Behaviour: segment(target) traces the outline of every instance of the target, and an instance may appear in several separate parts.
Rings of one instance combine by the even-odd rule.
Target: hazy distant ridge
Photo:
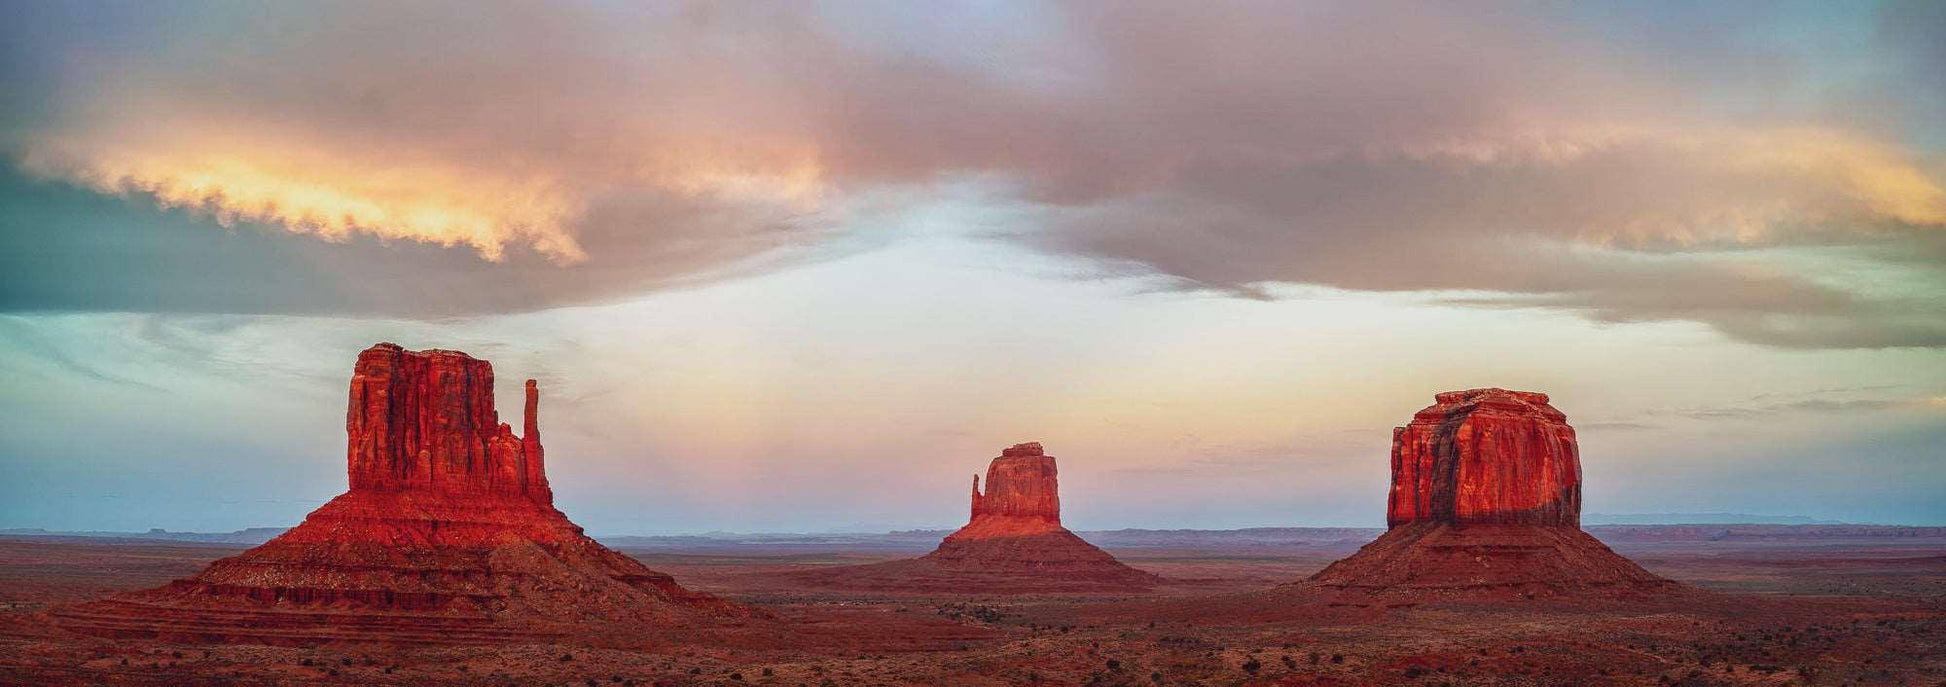
[[[1585,525],[1671,525],[1694,524],[1759,524],[1782,525],[1834,525],[1849,524],[1841,521],[1816,519],[1806,516],[1790,516],[1758,515],[1735,513],[1660,513],[1638,514],[1608,514],[1595,513],[1582,515],[1581,521]]]
[[[147,541],[166,541],[192,543],[231,544],[254,546],[264,543],[284,532],[288,528],[276,527],[255,527],[229,532],[213,533],[191,532],[173,532],[157,528],[142,532],[92,531],[53,531],[37,528],[22,528],[0,529],[0,537],[34,536],[39,537],[72,537],[114,539],[129,539]]]
[[[703,553],[762,552],[773,553],[846,551],[894,553],[923,552],[933,549],[949,531],[923,529],[878,533],[712,533],[696,535],[610,535],[597,537],[608,546],[633,550]],[[1225,530],[1173,530],[1127,529],[1076,532],[1098,546],[1114,549],[1266,549],[1329,551],[1353,550],[1383,533],[1383,528],[1313,527],[1269,527]],[[1791,538],[1864,538],[1946,539],[1946,527],[1879,525],[1775,523],[1691,523],[1673,524],[1591,524],[1585,529],[1607,542],[1702,542]],[[0,538],[72,538],[149,543],[167,542],[256,546],[284,532],[282,528],[258,527],[224,533],[172,532],[158,529],[145,532],[68,532],[37,529],[0,529]]]

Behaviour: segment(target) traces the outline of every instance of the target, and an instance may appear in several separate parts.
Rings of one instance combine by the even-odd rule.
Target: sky
[[[1794,515],[1852,522],[1946,524],[1946,149],[1946,3],[1865,3],[826,3],[0,3],[0,308],[0,528],[216,530],[289,525],[344,488],[343,412],[352,360],[375,341],[462,350],[492,361],[502,381],[536,377],[557,505],[594,533],[944,529],[964,520],[967,479],[1008,444],[1036,439],[1061,461],[1065,522],[1076,529],[1381,525],[1391,432],[1440,391],[1489,386],[1545,391],[1579,430],[1587,512]],[[519,385],[502,383],[501,412],[517,410]]]

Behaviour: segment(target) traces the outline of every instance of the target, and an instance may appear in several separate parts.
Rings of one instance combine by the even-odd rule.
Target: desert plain
[[[1664,598],[1621,602],[1553,599],[1349,604],[1289,587],[1381,534],[1380,528],[1275,528],[1221,531],[1128,530],[1078,533],[1129,565],[1167,578],[1150,593],[1101,595],[854,592],[799,585],[795,573],[909,558],[933,549],[943,530],[857,535],[602,537],[603,542],[698,591],[713,593],[772,616],[697,634],[670,631],[646,640],[458,646],[369,643],[292,646],[187,643],[77,636],[48,621],[48,610],[184,578],[257,542],[212,543],[153,537],[9,536],[0,540],[0,683],[10,684],[947,685],[1683,684],[1936,685],[1946,681],[1946,528],[1833,525],[1711,525],[1588,526],[1597,538],[1650,571],[1693,588]]]

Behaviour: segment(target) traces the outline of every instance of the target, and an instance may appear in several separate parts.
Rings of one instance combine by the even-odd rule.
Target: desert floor
[[[1366,535],[1340,533],[1267,542],[1187,533],[1105,547],[1129,564],[1177,581],[1149,595],[1101,597],[851,594],[796,587],[777,572],[892,559],[919,553],[891,546],[693,541],[617,547],[683,583],[770,611],[776,618],[748,634],[621,648],[592,645],[275,647],[97,639],[70,634],[48,623],[44,610],[183,577],[244,546],[58,537],[0,538],[0,684],[917,685],[1742,684],[1946,684],[1946,531],[1924,528],[1902,536],[1799,535],[1797,527],[1747,528],[1737,534],[1649,528],[1596,534],[1646,568],[1696,588],[1658,600],[1343,601],[1284,586],[1355,550]]]

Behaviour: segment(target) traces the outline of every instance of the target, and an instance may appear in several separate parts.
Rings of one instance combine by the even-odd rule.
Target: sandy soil
[[[285,648],[242,645],[183,645],[74,636],[47,623],[42,611],[117,591],[150,587],[191,573],[240,547],[49,539],[0,540],[0,685],[26,684],[965,685],[1694,684],[1946,684],[1946,537],[1783,537],[1740,540],[1613,538],[1609,544],[1654,572],[1688,584],[1695,590],[1651,602],[1349,603],[1284,585],[1325,567],[1351,546],[1235,546],[1180,537],[1167,547],[1108,548],[1126,563],[1176,580],[1146,595],[1038,596],[848,593],[793,587],[788,572],[898,558],[898,553],[781,547],[624,550],[689,586],[760,607],[778,616],[774,624],[710,638],[626,648],[567,645],[428,647],[355,645]]]

